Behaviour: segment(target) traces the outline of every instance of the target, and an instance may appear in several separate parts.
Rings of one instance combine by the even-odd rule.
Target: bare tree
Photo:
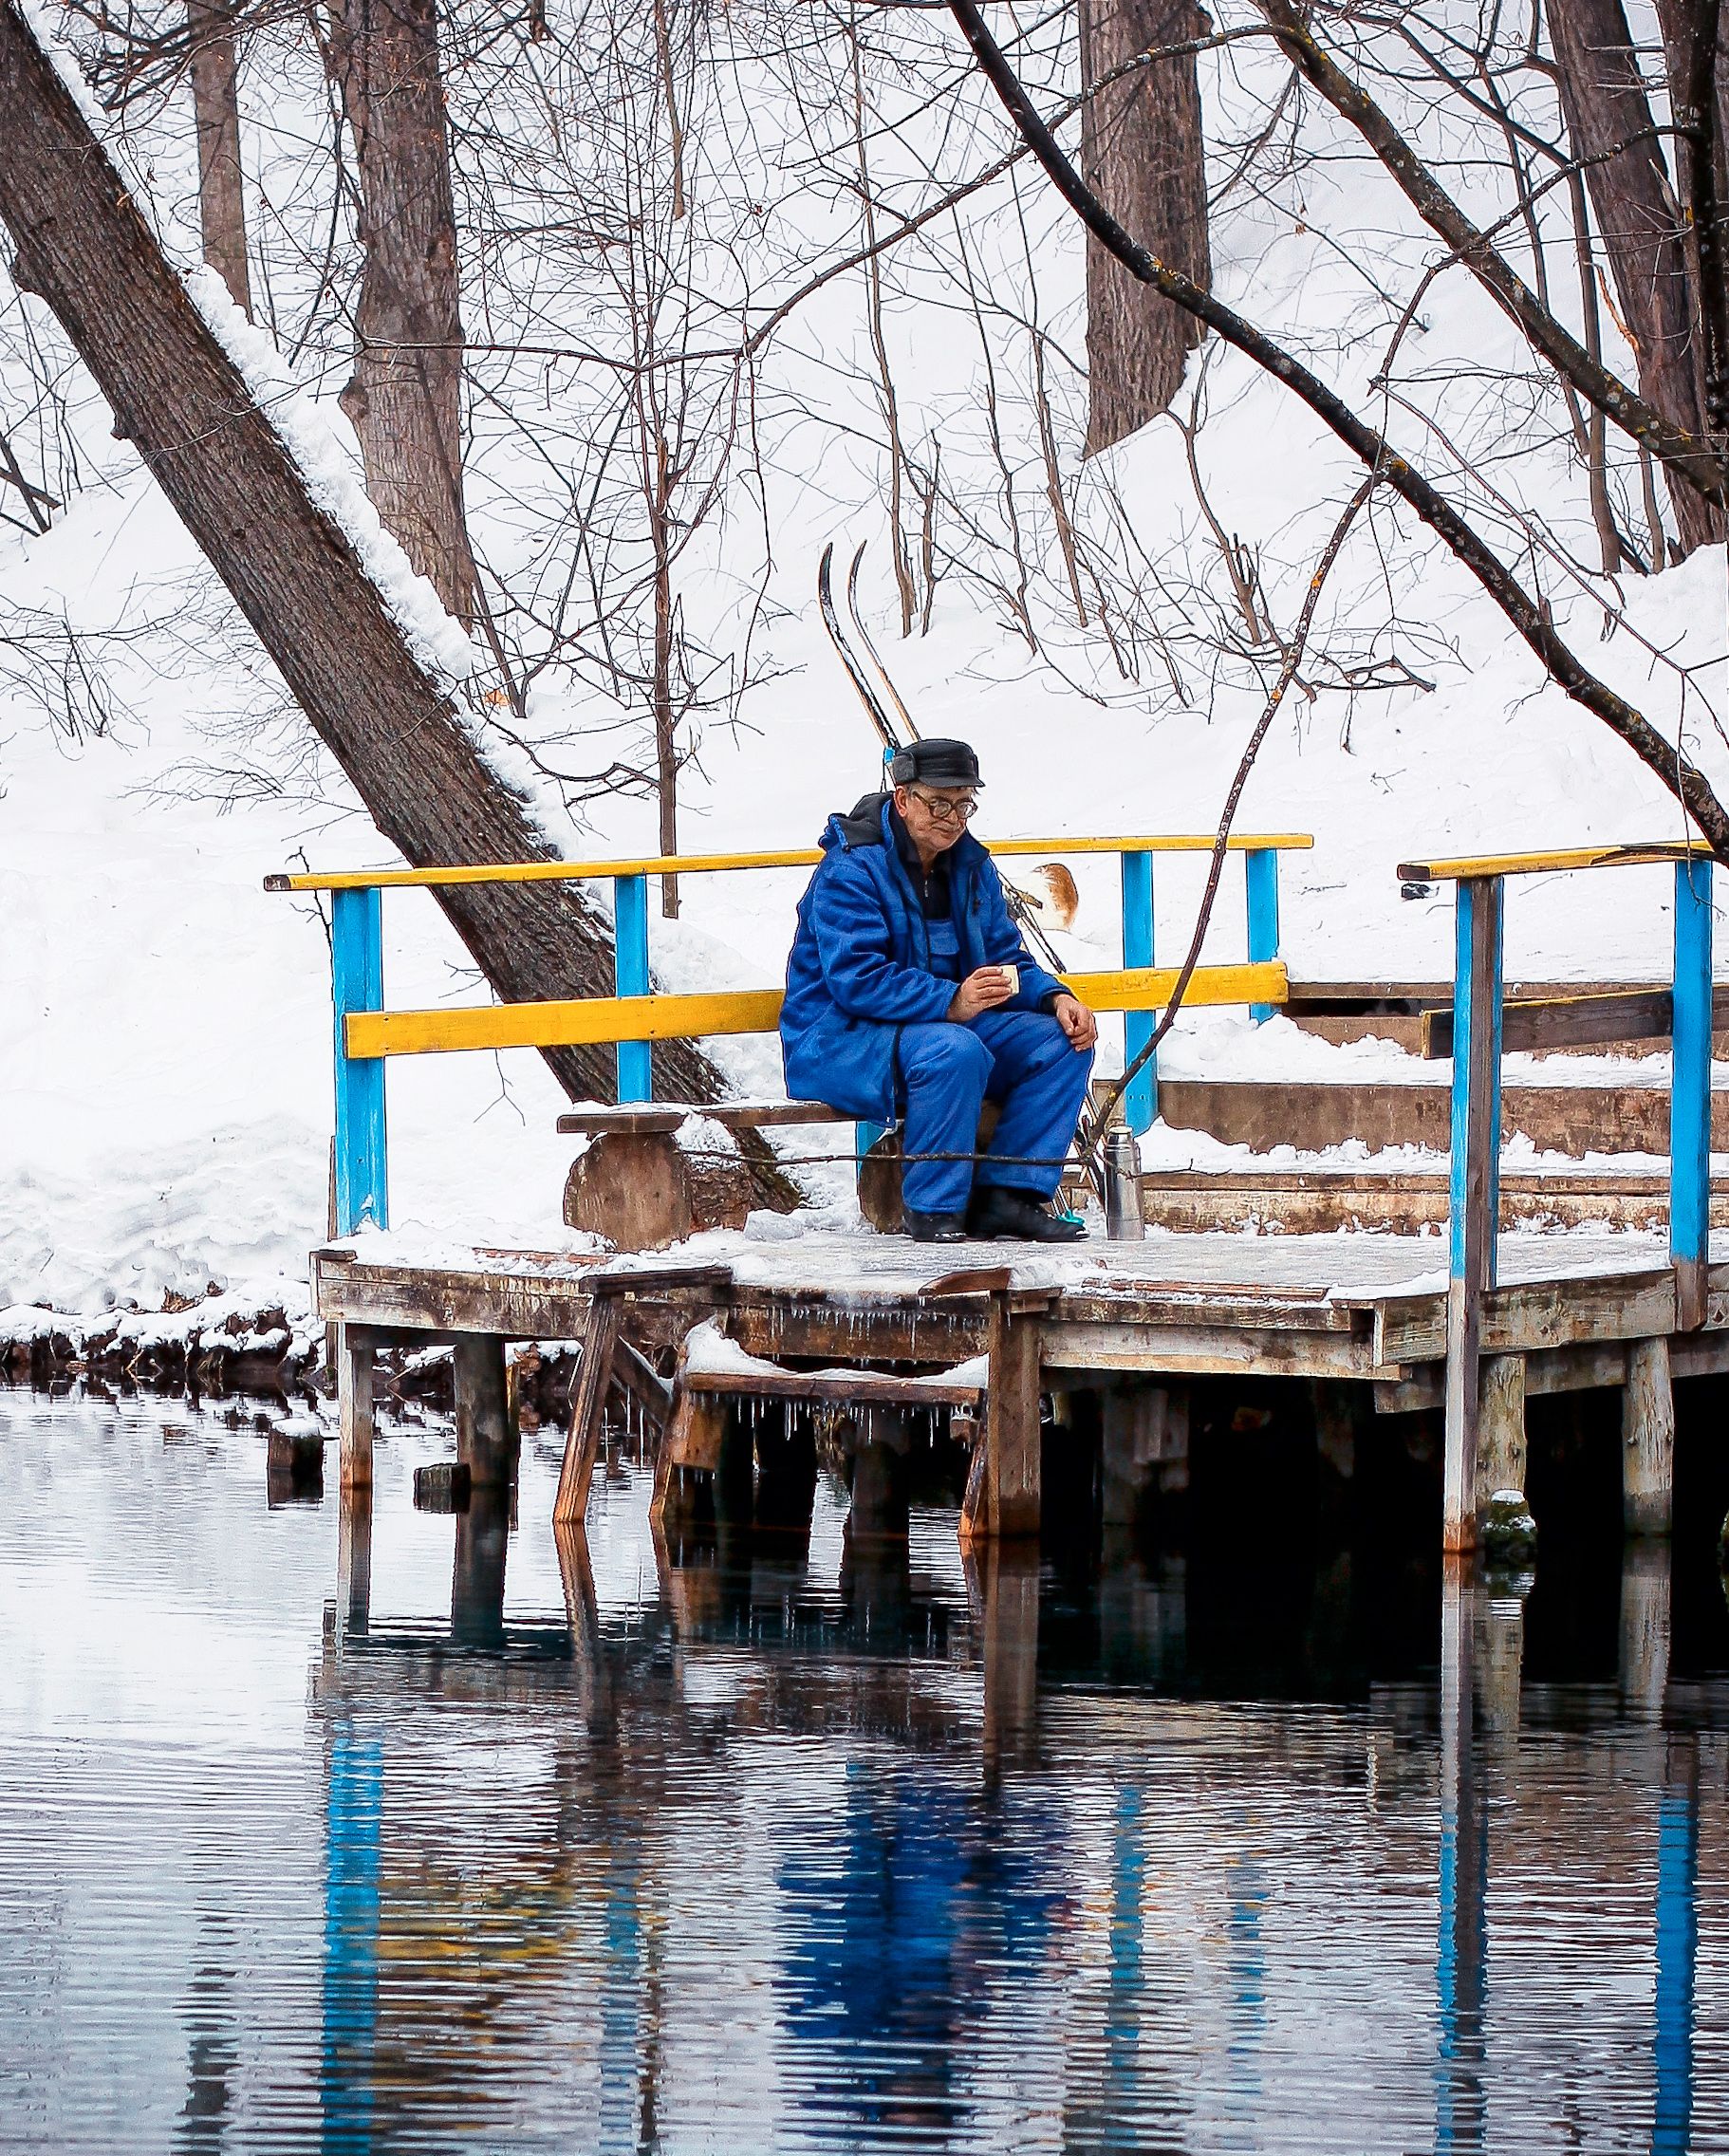
[[[1641,394],[1691,435],[1704,434],[1701,357],[1695,288],[1683,242],[1679,201],[1621,0],[1548,0],[1548,15],[1563,112],[1574,150],[1581,160],[1626,329],[1636,357]],[[1683,551],[1723,537],[1722,512],[1683,477],[1671,474],[1670,492]]]
[[[440,62],[438,0],[330,0],[328,55],[353,139],[360,189],[359,233],[364,261],[354,319],[355,371],[340,400],[360,439],[369,493],[383,521],[455,617],[467,623],[474,620],[476,593],[464,506],[462,437],[462,322],[449,138]]]
[[[1160,255],[1205,289],[1211,283],[1210,238],[1199,90],[1194,50],[1135,65],[1141,56],[1201,37],[1208,22],[1195,0],[1079,0],[1080,51],[1083,90],[1082,167],[1091,187],[1118,205],[1126,221]],[[1202,334],[1193,318],[1138,281],[1094,238],[1087,242],[1088,352],[1090,389],[1086,449],[1089,455],[1110,446],[1165,411],[1181,383],[1187,357]]]
[[[523,802],[487,764],[469,727],[419,660],[339,526],[310,499],[302,473],[188,295],[14,0],[0,0],[0,217],[14,243],[14,281],[50,307],[112,407],[117,429],[132,441],[283,674],[288,687],[383,833],[413,864],[552,859],[554,850]],[[447,887],[438,900],[498,994],[511,1001],[594,995],[611,988],[611,928],[568,883]],[[660,1062],[677,1096],[703,1102],[720,1096],[720,1076],[695,1047],[668,1042]],[[607,1096],[614,1081],[605,1050],[550,1050],[546,1058],[572,1096]]]
[[[251,318],[251,308],[238,97],[238,55],[233,0],[186,0],[186,22],[191,43],[190,67],[198,154],[200,219],[204,259],[222,278],[234,303]]]

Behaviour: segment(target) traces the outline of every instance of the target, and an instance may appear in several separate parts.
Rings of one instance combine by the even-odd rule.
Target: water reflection
[[[586,1533],[545,1530],[554,1463],[528,1449],[516,1515],[501,1494],[453,1518],[415,1515],[405,1486],[425,1443],[381,1441],[376,1493],[270,1510],[263,1461],[241,1439],[169,1448],[141,1410],[100,1423],[89,1409],[0,1422],[24,1472],[0,1535],[0,2146],[138,2148],[994,2149],[1710,2147],[1729,2109],[1728,1616],[1681,1556],[1648,1545],[1549,1576],[1483,1583],[1411,1551],[1330,1550],[1307,1568],[1238,1546],[1053,1570],[1024,1550],[957,1554],[951,1516],[914,1514],[911,1534],[850,1533],[827,1485],[809,1534],[755,1535],[735,1520],[673,1542],[648,1531],[642,1478],[614,1462]]]

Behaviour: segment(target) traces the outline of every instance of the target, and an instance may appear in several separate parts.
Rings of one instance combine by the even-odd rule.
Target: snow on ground
[[[262,892],[263,875],[300,861],[344,867],[391,859],[338,779],[318,764],[270,784],[296,755],[255,652],[198,593],[201,566],[160,495],[94,415],[100,482],[73,500],[48,535],[0,542],[6,597],[102,630],[162,593],[188,593],[185,663],[163,671],[159,650],[110,657],[129,705],[106,736],[71,741],[18,697],[0,710],[0,1302],[84,1311],[249,1282],[278,1301],[325,1228],[331,1107],[327,945],[315,907]],[[1452,893],[1402,900],[1395,866],[1415,854],[1680,836],[1676,805],[1605,729],[1550,688],[1489,604],[1431,550],[1399,572],[1403,624],[1459,656],[1428,668],[1436,686],[1341,703],[1293,695],[1249,785],[1236,827],[1313,832],[1316,846],[1283,864],[1284,953],[1300,977],[1443,977],[1452,971]],[[922,730],[973,738],[986,769],[983,833],[1002,836],[1211,830],[1259,698],[1239,685],[1200,712],[1093,696],[1033,665],[997,624],[941,586],[929,636],[896,641],[886,584],[865,577],[865,609]],[[685,781],[680,829],[686,850],[800,846],[875,781],[875,741],[820,630],[812,590],[817,547],[881,533],[810,478],[778,473],[773,509],[781,616],[764,636],[769,677],[747,696],[738,727],[712,729]],[[565,1247],[559,1199],[573,1143],[553,1134],[561,1098],[534,1055],[400,1058],[389,1069],[393,1220],[403,1231],[474,1242]],[[1226,354],[1213,369],[1208,486],[1228,528],[1298,556],[1331,525],[1349,477],[1342,455],[1278,390]],[[1671,934],[1667,871],[1635,869],[1519,882],[1509,893],[1508,976],[1664,976]],[[761,985],[780,979],[803,871],[683,877],[683,920],[650,923],[655,969],[671,989]],[[1343,1050],[1227,1011],[1186,1017],[1163,1055],[1169,1074],[1439,1080],[1446,1075],[1376,1041]],[[1325,338],[1347,321],[1360,290],[1301,226],[1274,242],[1222,224],[1214,235],[1219,288],[1272,322]],[[1650,583],[1627,580],[1627,614],[1647,644],[1697,663],[1721,654],[1722,555],[1710,549]],[[387,997],[398,1006],[475,997],[474,970],[422,893],[385,899]],[[1114,453],[1112,468],[1151,555],[1195,522],[1174,430],[1157,424]],[[187,778],[216,739],[262,712],[280,737],[262,782],[226,811]],[[1667,680],[1626,630],[1603,642],[1600,611],[1584,596],[1557,610],[1573,641],[1618,688],[1649,702]],[[1115,862],[1076,860],[1083,907],[1069,956],[1083,968],[1118,962]],[[1512,332],[1457,278],[1434,302],[1434,346],[1503,356]],[[1158,957],[1182,956],[1203,874],[1199,862],[1165,856],[1157,863]],[[573,855],[655,850],[651,806],[613,801],[562,839]],[[810,382],[844,313],[846,360],[857,345],[856,298],[835,288],[794,343]],[[780,1090],[777,1046],[769,1038],[714,1044],[741,1092]],[[1207,957],[1244,956],[1240,868],[1231,865]],[[1164,1164],[1223,1164],[1230,1149],[1162,1130],[1147,1150]],[[829,1236],[852,1222],[845,1167],[812,1172],[827,1203],[810,1226]],[[1338,593],[1373,585],[1385,534],[1341,564]],[[1384,184],[1338,169],[1316,185],[1364,188],[1371,226],[1392,214]],[[1705,729],[1687,744],[1721,783],[1729,751]],[[1662,1083],[1663,1059],[1647,1057],[1620,1074]],[[326,395],[331,457],[350,442]],[[759,1224],[752,1247],[770,1252],[784,1232]],[[823,1149],[791,1131],[789,1153]]]
[[[264,894],[262,877],[304,852],[321,866],[383,863],[389,854],[336,789],[326,816],[269,799],[232,811],[151,798],[150,789],[200,749],[185,681],[164,683],[115,737],[67,745],[22,711],[7,716],[0,817],[0,986],[9,1016],[0,1050],[0,1301],[83,1310],[218,1284],[297,1276],[325,1220],[331,1084],[327,951],[323,924],[309,902]],[[1471,678],[1402,709],[1358,716],[1351,753],[1313,734],[1275,735],[1248,790],[1238,827],[1312,829],[1316,846],[1283,861],[1284,944],[1292,971],[1308,977],[1444,976],[1451,961],[1451,894],[1402,901],[1393,870],[1401,855],[1471,846],[1624,839],[1671,831],[1674,818],[1651,781],[1593,725],[1551,695],[1507,716],[1522,658],[1503,651]],[[893,657],[926,730],[967,733],[979,743],[988,779],[984,829],[1003,836],[1207,828],[1239,745],[1220,728],[1143,721],[1012,677],[983,696],[971,674],[993,656],[985,624],[961,619]],[[394,1218],[481,1241],[554,1242],[571,1143],[553,1135],[561,1097],[532,1054],[397,1059],[389,1074]],[[684,820],[691,850],[809,845],[827,813],[873,783],[872,739],[812,620],[782,635],[786,677],[757,698],[754,732],[711,743]],[[1509,906],[1507,972],[1568,976],[1661,976],[1671,932],[1665,870],[1631,869],[1515,884]],[[803,870],[684,878],[685,920],[650,924],[656,970],[669,988],[754,986],[779,979]],[[1233,1011],[1186,1018],[1163,1055],[1169,1074],[1443,1080],[1447,1072],[1379,1041],[1331,1048],[1279,1018],[1261,1028]],[[21,550],[30,587],[78,605],[139,565],[188,554],[172,517],[141,478],[124,494],[83,498],[50,535]],[[386,994],[399,1006],[474,997],[474,971],[422,893],[386,897]],[[1081,860],[1077,965],[1116,961],[1115,863]],[[1181,858],[1158,863],[1159,957],[1173,959],[1186,940],[1201,871]],[[715,1044],[741,1092],[779,1092],[777,1044],[769,1038]],[[624,804],[582,844],[588,856],[652,846],[646,809]],[[1228,885],[1208,957],[1243,956],[1240,895]],[[1155,1136],[1148,1156],[1173,1165],[1207,1155],[1207,1142],[1176,1132]],[[1560,1081],[1562,1068],[1511,1058],[1508,1076]],[[1615,1066],[1615,1075],[1663,1083],[1662,1057]],[[1720,564],[1670,573],[1677,602]],[[789,1151],[819,1150],[795,1131]]]

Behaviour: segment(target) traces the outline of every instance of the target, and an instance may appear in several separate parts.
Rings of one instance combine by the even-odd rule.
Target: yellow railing
[[[623,878],[815,866],[824,858],[819,848],[658,856],[582,863],[559,861],[442,867],[292,873],[267,876],[264,888],[273,893],[439,887],[483,883],[615,880]],[[1163,834],[1145,836],[1033,838],[983,842],[991,855],[1006,857],[1195,853],[1212,852],[1218,834]],[[1258,834],[1229,837],[1226,847],[1233,852],[1309,850],[1314,843],[1310,834]]]
[[[824,858],[816,848],[637,857],[601,862],[546,861],[270,875],[267,890],[330,894],[336,1098],[336,1211],[340,1233],[389,1219],[384,1062],[397,1055],[617,1044],[620,1101],[652,1098],[651,1041],[774,1032],[782,997],[772,989],[690,995],[652,994],[648,957],[647,880],[652,876],[812,867]],[[615,989],[613,997],[398,1011],[384,1009],[381,900],[383,890],[597,880],[613,884]],[[1005,858],[1117,855],[1122,865],[1122,968],[1066,976],[1075,994],[1095,1011],[1124,1013],[1125,1049],[1130,1059],[1152,1035],[1153,1013],[1168,1003],[1178,970],[1153,965],[1153,857],[1211,852],[1217,834],[1031,837],[989,843],[988,851]],[[1227,847],[1244,860],[1248,963],[1198,968],[1185,998],[1195,1006],[1244,1003],[1261,1019],[1288,1000],[1289,983],[1279,955],[1278,853],[1312,847],[1309,833],[1233,835]],[[1132,1129],[1144,1130],[1156,1115],[1155,1072],[1149,1057],[1126,1091],[1124,1104]]]
[[[344,1051],[351,1058],[525,1048],[544,1048],[772,1032],[778,1028],[782,996],[779,991],[744,991],[694,994],[668,994],[349,1013],[344,1018]],[[1178,968],[1149,968],[1061,976],[1076,996],[1096,1012],[1145,1012],[1162,1009],[1176,984]],[[1282,1004],[1288,996],[1287,970],[1282,961],[1197,968],[1184,997],[1185,1005]]]

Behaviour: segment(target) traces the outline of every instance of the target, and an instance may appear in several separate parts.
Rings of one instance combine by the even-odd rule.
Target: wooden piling
[[[1186,1387],[1112,1385],[1101,1392],[1102,1523],[1106,1528],[1141,1526],[1151,1515],[1161,1496],[1187,1491],[1189,1475],[1189,1412]]]
[[[682,1531],[687,1511],[688,1480],[694,1470],[713,1474],[720,1465],[729,1408],[723,1400],[692,1392],[686,1381],[687,1349],[681,1346],[675,1373],[669,1407],[656,1457],[655,1479],[650,1507],[650,1522],[672,1533]],[[583,1477],[583,1497],[586,1505],[587,1476]],[[576,1422],[573,1414],[571,1444],[575,1444]]]
[[[1624,1530],[1631,1535],[1663,1536],[1670,1533],[1672,1523],[1675,1420],[1669,1343],[1664,1338],[1652,1338],[1632,1343],[1628,1349],[1627,1381],[1623,1397],[1622,1486]]]
[[[620,1311],[616,1296],[596,1292],[591,1303],[571,1404],[571,1415],[553,1511],[554,1523],[580,1525],[585,1520],[590,1484],[600,1442],[618,1337]],[[664,1451],[667,1432],[663,1427],[660,1451]],[[657,1470],[657,1497],[661,1487]]]
[[[858,1538],[905,1540],[910,1527],[907,1488],[909,1445],[904,1413],[891,1408],[868,1409],[855,1421],[851,1459],[851,1502],[846,1523],[849,1542]]]
[[[993,1290],[988,1331],[989,1390],[982,1442],[984,1450],[983,1472],[971,1477],[959,1528],[963,1547],[982,1538],[998,1539],[1038,1534],[1041,1510],[1039,1407],[1040,1393],[1040,1336],[1036,1318],[1015,1312],[1009,1289]]]
[[[339,1326],[336,1364],[340,1442],[340,1484],[344,1491],[371,1488],[374,1430],[373,1385],[374,1341],[370,1329],[349,1323]]]
[[[451,1601],[451,1637],[455,1644],[477,1646],[497,1646],[503,1642],[505,1584],[510,1525],[510,1499],[508,1488],[494,1484],[475,1491],[468,1508],[456,1517]]]
[[[1476,1544],[1481,1314],[1484,1295],[1496,1283],[1500,1125],[1500,1074],[1502,885],[1498,877],[1464,880],[1459,885],[1450,1203],[1451,1260],[1446,1329],[1443,1549],[1451,1553],[1468,1551]]]
[[[1485,1357],[1480,1365],[1476,1485],[1476,1506],[1478,1523],[1497,1491],[1515,1490],[1524,1494],[1528,1461],[1525,1357],[1519,1353]]]
[[[1653,1726],[1661,1725],[1666,1693],[1671,1625],[1671,1552],[1664,1541],[1646,1536],[1629,1541],[1624,1549],[1621,1584],[1618,1668],[1619,1685],[1625,1711]]]
[[[1039,1563],[1036,1549],[1024,1541],[994,1537],[966,1557],[970,1599],[978,1631],[983,1679],[982,1760],[987,1782],[994,1782],[1002,1767],[1027,1759],[1036,1743],[1037,1653],[1039,1622]]]
[[[344,1484],[339,1498],[337,1581],[337,1608],[342,1627],[345,1632],[363,1633],[369,1625],[372,1523],[372,1493],[369,1481],[359,1484]]]
[[[471,1485],[475,1489],[507,1488],[514,1476],[518,1446],[517,1433],[510,1413],[504,1340],[491,1333],[460,1333],[454,1343],[454,1373],[457,1459],[469,1467]]]

